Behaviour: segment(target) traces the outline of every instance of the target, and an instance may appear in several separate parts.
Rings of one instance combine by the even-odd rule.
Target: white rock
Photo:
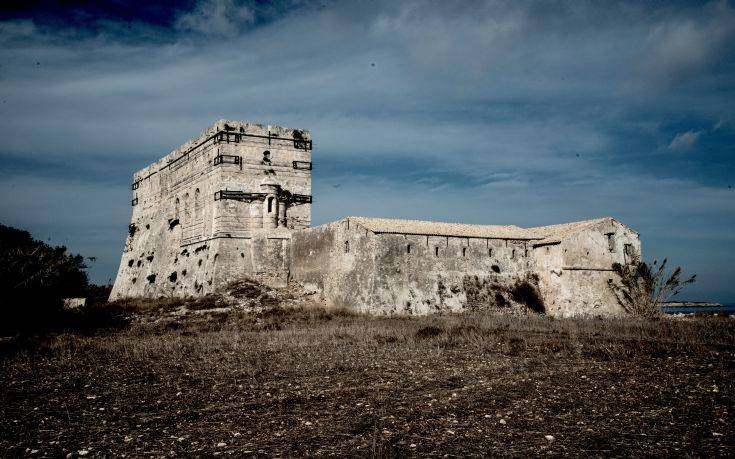
[[[550,442],[555,440],[555,437],[551,435],[545,435],[545,437],[544,438],[549,441],[550,441]]]
[[[220,447],[226,447],[227,445],[228,444],[224,442],[220,442],[215,446]]]
[[[505,419],[502,419],[498,422],[501,422],[499,423],[505,425],[506,423]]]

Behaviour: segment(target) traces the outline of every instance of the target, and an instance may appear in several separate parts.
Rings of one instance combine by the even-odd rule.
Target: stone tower
[[[308,131],[225,120],[221,120],[205,130],[201,136],[188,142],[158,161],[134,174],[133,181],[132,217],[119,270],[110,299],[132,296],[152,297],[202,295],[238,277],[248,276],[279,285],[286,284],[289,273],[289,246],[292,230],[308,228],[311,222],[311,137]]]

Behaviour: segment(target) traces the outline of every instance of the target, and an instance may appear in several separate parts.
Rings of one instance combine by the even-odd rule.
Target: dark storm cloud
[[[148,6],[116,14],[119,2],[67,13],[41,7],[6,13],[0,27],[0,97],[0,169],[7,192],[0,202],[2,217],[43,232],[68,235],[68,244],[114,267],[128,215],[130,174],[194,135],[218,118],[227,117],[312,129],[315,139],[314,210],[317,223],[350,214],[358,214],[533,225],[611,214],[642,231],[646,250],[652,256],[668,255],[701,275],[697,294],[735,300],[735,292],[722,281],[735,278],[729,259],[735,251],[735,202],[732,190],[733,136],[735,12],[729,2],[651,4],[636,2],[297,2],[267,3],[207,0],[178,7]],[[108,242],[93,246],[77,233],[79,221]],[[21,192],[35,198],[27,211],[9,196]],[[38,190],[74,198],[45,204]],[[98,280],[112,275],[108,267],[95,270]],[[89,217],[88,211],[105,212],[104,220]],[[71,13],[90,20],[67,19]],[[116,222],[117,232],[104,226]]]

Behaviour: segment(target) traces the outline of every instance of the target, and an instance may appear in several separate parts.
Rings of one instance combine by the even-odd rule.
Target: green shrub
[[[46,322],[61,309],[63,297],[85,297],[88,290],[88,281],[83,256],[68,254],[65,246],[54,247],[33,238],[29,232],[6,226],[0,224],[0,283],[3,287],[3,292],[0,296],[0,308],[4,318],[0,326],[0,332],[11,333],[24,328],[33,328]]]
[[[659,266],[657,259],[651,264],[638,261],[628,264],[613,263],[612,270],[619,275],[619,281],[610,282],[610,287],[615,294],[620,305],[628,312],[634,315],[645,317],[654,317],[660,315],[662,303],[679,293],[687,285],[695,282],[697,275],[693,275],[686,280],[682,280],[682,267],[676,267],[672,273],[666,274],[667,259],[665,258]]]

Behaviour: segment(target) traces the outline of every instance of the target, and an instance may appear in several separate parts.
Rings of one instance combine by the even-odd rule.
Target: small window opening
[[[270,151],[267,150],[263,152],[263,157],[262,162],[265,164],[269,164],[271,163],[270,154],[271,154]]]
[[[350,251],[349,245],[349,241],[345,241],[344,244],[344,251],[345,253],[349,253]]]
[[[267,212],[270,213],[274,210],[272,210],[273,206],[273,197],[269,197],[267,201]]]
[[[437,246],[435,246],[435,256],[437,256],[438,258],[439,252],[439,247]]]
[[[516,255],[516,250],[514,249],[512,249],[511,254],[511,259],[515,259]]]
[[[463,247],[462,250],[462,256],[465,257],[466,257],[466,247]]]
[[[613,253],[614,251],[615,253],[615,246],[614,233],[608,233],[607,235],[606,233],[608,240],[608,244],[609,252]]]
[[[494,249],[490,248],[488,250],[488,256],[491,257],[493,256],[493,250]]]
[[[412,253],[411,252],[411,244],[408,244],[407,246],[407,250],[406,248],[408,254]]]

